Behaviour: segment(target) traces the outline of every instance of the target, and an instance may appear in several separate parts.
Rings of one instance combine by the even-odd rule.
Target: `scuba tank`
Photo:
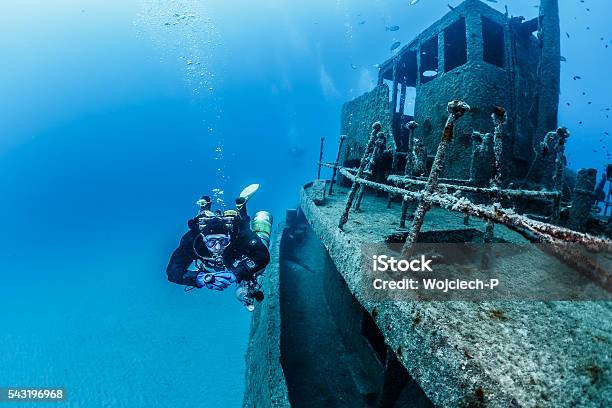
[[[251,227],[252,231],[256,233],[267,248],[269,248],[270,241],[271,237],[273,218],[269,212],[265,211],[260,211],[255,214],[255,217],[251,223]]]

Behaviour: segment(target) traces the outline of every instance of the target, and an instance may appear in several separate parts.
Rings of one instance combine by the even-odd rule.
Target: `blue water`
[[[0,153],[0,386],[65,386],[71,407],[240,406],[244,389],[244,359],[250,318],[230,293],[189,292],[166,281],[165,265],[195,209],[195,199],[218,188],[216,198],[228,205],[244,186],[255,181],[262,185],[250,208],[271,210],[281,220],[285,209],[296,205],[299,185],[315,177],[320,137],[326,136],[326,159],[335,157],[341,103],[369,90],[376,82],[376,64],[390,57],[389,46],[395,40],[406,42],[447,11],[447,1],[423,0],[413,7],[400,0],[224,1],[74,0],[43,1],[7,0],[0,3]],[[610,142],[608,111],[612,84],[609,78],[611,30],[608,20],[610,6],[606,0],[562,1],[561,7],[563,52],[560,121],[573,132],[567,149],[570,167],[603,167]],[[535,0],[510,2],[510,14],[536,16]],[[388,25],[400,25],[399,32],[384,31]],[[503,2],[489,4],[503,11]]]

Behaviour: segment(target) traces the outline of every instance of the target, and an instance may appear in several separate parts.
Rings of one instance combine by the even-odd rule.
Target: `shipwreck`
[[[340,135],[334,162],[323,162],[323,139],[317,179],[301,188],[299,207],[288,210],[270,247],[273,261],[262,278],[266,296],[253,313],[247,358],[244,407],[603,407],[612,404],[612,332],[611,273],[612,227],[609,220],[594,211],[595,169],[568,170],[564,154],[566,144],[571,142],[570,131],[557,123],[560,60],[558,2],[542,0],[539,15],[529,20],[498,12],[479,0],[467,0],[436,22],[381,65],[378,84],[374,89],[342,106]],[[361,284],[363,245],[397,243],[406,254],[420,243],[546,244],[540,255],[556,265],[536,279],[567,279],[572,287],[589,288],[594,299],[575,301],[572,292],[554,300],[501,299],[486,301],[394,301],[373,299],[365,293]],[[496,260],[512,275],[529,277],[529,271],[514,267],[517,254],[511,252]],[[601,255],[596,259],[584,255],[595,252]]]

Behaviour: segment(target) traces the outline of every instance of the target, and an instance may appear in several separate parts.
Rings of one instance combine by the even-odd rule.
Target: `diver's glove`
[[[236,278],[234,274],[227,270],[217,272],[203,271],[197,274],[195,281],[198,287],[206,287],[209,289],[221,291],[230,286],[231,284],[236,282]]]

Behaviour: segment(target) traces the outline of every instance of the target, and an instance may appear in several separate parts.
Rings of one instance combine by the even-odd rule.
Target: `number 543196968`
[[[67,396],[66,391],[62,388],[27,387],[0,387],[0,402],[15,401],[44,401],[48,402],[53,401],[65,401]]]

